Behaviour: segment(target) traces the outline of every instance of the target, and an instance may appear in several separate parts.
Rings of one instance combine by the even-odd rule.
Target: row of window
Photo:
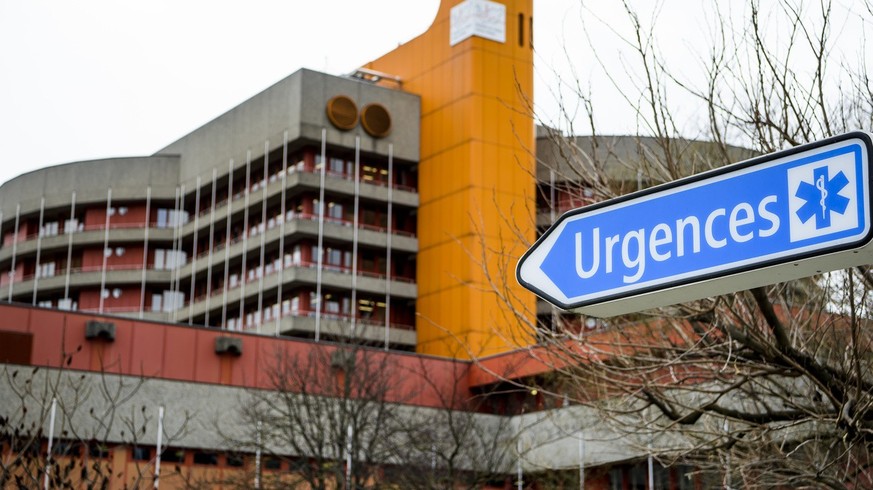
[[[61,234],[68,234],[82,232],[86,230],[104,229],[105,221],[96,222],[88,226],[77,217],[66,219],[47,221],[40,225],[34,220],[27,220],[21,224],[17,238],[19,242],[33,239],[37,237],[49,237]],[[170,228],[187,224],[190,219],[188,211],[159,208],[154,213],[155,218],[150,225],[159,228]],[[129,209],[126,205],[117,208],[113,207],[108,208],[110,217],[115,215],[124,216],[128,214]],[[3,245],[10,245],[16,238],[15,229],[6,232],[3,238]],[[37,227],[39,228],[36,233],[27,232]],[[134,225],[143,225],[139,223],[128,223]]]
[[[239,330],[257,328],[288,316],[297,317],[315,317],[318,309],[318,300],[315,292],[309,291],[308,296],[308,302],[304,303],[304,296],[299,294],[267,306],[261,310],[254,308],[247,311],[244,316],[236,316],[228,319],[226,323],[229,330]],[[321,311],[323,318],[345,321],[355,320],[365,324],[384,325],[387,308],[384,298],[377,299],[369,298],[357,298],[357,305],[353,313],[351,297],[347,294],[327,293],[324,296],[324,307]],[[394,311],[392,319],[396,316],[400,319],[407,318],[401,323],[390,322],[391,324],[404,329],[412,329],[411,315],[401,306],[391,306]]]

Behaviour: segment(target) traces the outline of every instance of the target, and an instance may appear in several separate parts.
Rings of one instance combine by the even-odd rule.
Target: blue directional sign
[[[611,316],[784,281],[849,266],[873,263],[871,240],[871,135],[856,132],[760,157],[566,213],[521,257],[516,274],[521,284],[562,309],[571,309],[595,316]]]

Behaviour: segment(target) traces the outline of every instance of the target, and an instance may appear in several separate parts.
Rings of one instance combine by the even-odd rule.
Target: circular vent
[[[328,102],[326,109],[328,118],[333,125],[339,129],[344,130],[349,130],[355,127],[357,123],[358,114],[357,107],[353,100],[347,96],[341,95],[332,97]]]
[[[391,118],[389,113],[385,107],[379,104],[371,104],[364,107],[361,112],[361,119],[362,125],[366,132],[372,136],[378,138],[386,137],[391,131]]]

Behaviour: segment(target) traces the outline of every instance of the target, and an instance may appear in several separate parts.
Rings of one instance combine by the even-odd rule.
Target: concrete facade
[[[301,69],[151,156],[76,162],[31,172],[0,185],[0,298],[37,305],[151,318],[224,328],[276,332],[264,324],[274,322],[280,333],[319,337],[320,329],[283,327],[308,322],[278,320],[280,316],[344,318],[344,328],[330,328],[330,335],[353,336],[358,317],[369,331],[380,321],[388,333],[366,337],[399,341],[398,348],[414,348],[415,260],[418,249],[415,213],[419,203],[416,168],[420,145],[420,96],[350,77],[339,77]],[[359,123],[350,129],[335,127],[328,118],[327,102],[338,95],[350,98],[358,111],[373,103],[387,110],[391,126],[387,136],[370,136]],[[319,218],[319,198],[325,195],[325,218]],[[392,323],[409,332],[391,335]],[[316,247],[323,242],[325,248],[320,262]],[[317,307],[321,288],[326,305]]]

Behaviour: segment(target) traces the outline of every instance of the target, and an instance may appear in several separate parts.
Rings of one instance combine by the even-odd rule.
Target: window
[[[340,310],[340,304],[338,300],[330,297],[328,294],[325,298],[325,307],[324,312],[332,314],[339,314]]]
[[[79,449],[80,447],[78,443],[70,441],[56,441],[52,449],[52,455],[71,456],[77,456],[79,453]]]
[[[149,461],[151,458],[151,453],[150,448],[137,446],[132,447],[132,459],[135,461]]]
[[[519,47],[524,47],[524,14],[519,12],[518,17],[518,43]]]
[[[162,311],[162,295],[160,294],[153,294],[152,296],[151,311],[156,312]]]
[[[71,299],[67,298],[63,298],[58,300],[57,308],[61,310],[71,311],[76,309],[76,304]]]
[[[109,455],[109,449],[107,445],[100,443],[93,443],[89,445],[89,453],[90,457],[95,458],[107,458]]]
[[[178,211],[164,208],[159,208],[157,211],[157,219],[156,226],[159,228],[164,228],[173,227],[186,224],[189,220],[189,214],[187,211],[183,210]]]
[[[170,250],[156,249],[154,252],[154,270],[170,270],[184,266],[187,262],[187,252]]]
[[[167,290],[163,292],[163,307],[162,311],[166,312],[170,312],[182,308],[184,305],[184,293]]]
[[[361,170],[361,179],[366,182],[377,183],[387,182],[387,176],[388,172],[387,169],[381,169],[377,167],[368,165],[362,165]]]
[[[343,219],[343,205],[339,203],[329,202],[328,207],[327,216],[331,218],[338,219]]]
[[[162,462],[179,463],[184,463],[185,452],[183,449],[171,448],[166,448],[161,454],[161,458]]]
[[[268,457],[264,462],[264,468],[268,470],[277,470],[281,469],[281,460],[276,457]]]
[[[244,461],[245,461],[243,456],[238,454],[228,454],[226,457],[226,462],[227,466],[232,467],[240,467],[244,466]]]
[[[326,252],[325,262],[330,265],[337,266],[343,266],[342,257],[342,251],[340,250],[329,248]]]
[[[49,262],[40,264],[36,272],[38,277],[54,277],[56,270],[56,264],[53,262]]]
[[[40,230],[39,234],[42,236],[53,236],[58,234],[59,228],[59,222],[49,222],[44,224]]]
[[[350,173],[347,169],[346,163],[343,159],[332,157],[329,158],[329,162],[327,171],[336,174],[344,175]],[[351,165],[349,161],[349,168]]]
[[[205,465],[213,465],[213,466],[218,464],[218,457],[216,453],[209,451],[196,451],[193,456],[193,460],[194,464]]]
[[[362,220],[364,224],[386,228],[387,228],[387,214],[371,210],[364,210],[363,213]]]
[[[152,296],[151,311],[156,312],[169,312],[181,308],[184,304],[184,293],[168,290],[161,293],[154,293]]]
[[[64,221],[64,233],[69,234],[73,233],[80,230],[79,223],[76,218],[72,218]]]

